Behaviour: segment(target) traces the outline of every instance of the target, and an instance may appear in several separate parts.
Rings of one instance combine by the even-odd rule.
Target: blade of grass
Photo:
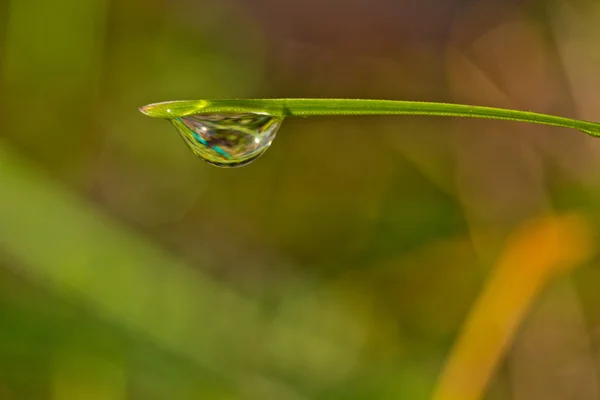
[[[340,115],[406,115],[439,116],[505,120],[539,124],[576,129],[593,136],[600,136],[600,124],[592,122],[526,111],[458,104],[430,102],[348,99],[223,99],[221,100],[208,100],[174,101],[151,104],[140,108],[141,112],[151,117],[172,119],[197,114],[232,113],[252,113],[267,114],[280,117]]]
[[[22,157],[7,143],[0,140],[0,179],[3,189],[0,199],[0,248],[7,258],[18,263],[18,273],[34,283],[128,333],[148,340],[159,348],[187,359],[195,365],[224,377],[237,389],[253,393],[257,382],[261,384],[260,390],[272,393],[261,397],[282,399],[295,398],[290,393],[296,389],[286,387],[284,396],[283,382],[251,367],[248,360],[255,360],[258,354],[264,354],[246,343],[260,343],[272,317],[261,313],[259,299],[241,295],[225,284],[216,281],[182,259],[172,254],[141,234],[115,220],[100,209],[83,201],[65,187],[49,179],[42,170]]]
[[[589,259],[594,253],[593,232],[585,219],[578,215],[565,215],[563,216],[551,216],[525,224],[510,239],[504,251],[480,296],[476,301],[463,326],[441,374],[433,396],[433,400],[476,400],[483,397],[484,391],[505,351],[510,344],[519,326],[531,304],[550,279],[560,273]]]

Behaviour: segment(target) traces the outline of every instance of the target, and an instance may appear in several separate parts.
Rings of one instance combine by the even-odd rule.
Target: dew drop
[[[262,155],[271,145],[282,122],[282,118],[269,115],[247,113],[245,114],[199,114],[176,118],[171,120],[182,136],[194,154],[198,156],[208,163],[220,167],[237,167],[247,165]]]

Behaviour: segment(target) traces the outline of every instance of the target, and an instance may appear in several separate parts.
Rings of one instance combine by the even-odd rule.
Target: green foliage
[[[152,104],[139,108],[143,113],[151,117],[164,118],[177,118],[196,114],[231,113],[250,113],[267,114],[280,117],[297,116],[355,115],[412,115],[461,117],[517,121],[577,129],[592,136],[600,136],[600,124],[591,122],[525,111],[469,105],[427,102],[380,100],[335,99],[236,99],[234,100],[211,100],[175,101]]]

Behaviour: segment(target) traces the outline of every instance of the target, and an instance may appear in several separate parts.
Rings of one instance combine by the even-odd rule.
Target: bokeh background
[[[255,399],[295,400],[314,399],[596,399],[600,397],[600,261],[597,256],[600,222],[600,141],[576,131],[506,122],[417,117],[324,117],[286,120],[270,150],[250,166],[230,170],[214,168],[194,157],[169,123],[141,116],[136,107],[152,102],[183,99],[271,97],[336,97],[444,101],[524,109],[600,121],[600,7],[595,1],[529,0],[127,0],[4,0],[0,2],[0,399],[106,400]]]

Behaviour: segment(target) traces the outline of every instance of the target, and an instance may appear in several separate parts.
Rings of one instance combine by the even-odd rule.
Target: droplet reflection
[[[246,165],[258,158],[269,148],[276,135],[277,131],[281,124],[282,118],[275,117],[268,115],[246,113],[248,114],[200,114],[177,118],[171,120],[195,155],[201,158],[208,163],[220,167],[236,167]]]

